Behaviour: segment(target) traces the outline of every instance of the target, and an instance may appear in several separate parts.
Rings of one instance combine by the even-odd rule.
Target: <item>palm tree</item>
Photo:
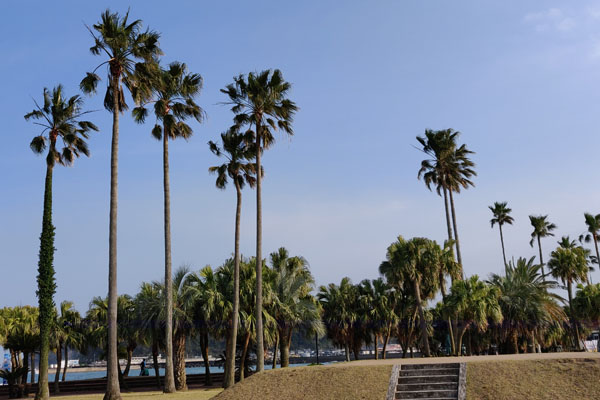
[[[426,357],[431,356],[429,345],[427,323],[424,308],[425,301],[434,297],[439,285],[439,274],[437,270],[440,266],[435,260],[435,255],[439,246],[435,242],[425,238],[413,238],[407,241],[400,235],[397,240],[388,247],[386,259],[379,267],[380,273],[385,276],[388,282],[399,288],[407,282],[411,282],[417,309],[419,314],[421,334],[422,349]]]
[[[578,318],[592,328],[597,330],[600,326],[600,284],[592,284],[584,286],[580,284],[578,286],[578,290],[573,300],[572,305],[574,316]],[[597,343],[597,352],[600,345],[600,340]]]
[[[600,264],[600,254],[598,246],[598,240],[600,233],[600,214],[594,215],[588,213],[584,213],[585,221],[587,228],[587,232],[579,236],[580,241],[584,240],[587,244],[591,241],[595,242],[594,243],[596,255],[594,262]]]
[[[170,186],[169,175],[169,155],[168,142],[177,138],[189,139],[193,133],[192,129],[185,121],[191,117],[202,123],[203,111],[194,101],[202,87],[202,77],[198,74],[189,73],[185,64],[173,62],[165,70],[157,64],[138,64],[136,72],[137,87],[132,91],[138,105],[133,111],[134,120],[139,123],[144,123],[148,114],[147,105],[154,104],[154,111],[156,122],[151,132],[154,138],[163,142],[163,173],[164,219],[165,265],[165,294],[166,324],[165,333],[166,353],[165,376],[173,375],[173,366],[171,361],[173,357],[173,320],[171,250]]]
[[[260,73],[249,73],[247,78],[243,75],[234,78],[234,82],[220,91],[228,95],[236,125],[240,128],[246,126],[251,133],[254,126],[253,134],[256,154],[256,171],[262,171],[261,162],[262,152],[270,147],[275,142],[271,131],[278,129],[291,136],[293,132],[292,124],[294,115],[298,108],[295,103],[286,97],[292,85],[285,81],[280,70],[266,70]],[[261,191],[262,177],[259,173],[256,180],[257,206],[257,227],[256,250],[256,270],[257,283],[256,299],[257,359],[257,373],[264,370],[264,347],[262,309],[263,294],[262,289],[262,204]]]
[[[45,88],[43,92],[43,102],[41,106],[35,101],[35,109],[24,116],[26,120],[36,120],[35,124],[42,127],[40,134],[31,141],[30,147],[35,154],[42,154],[47,148],[46,163],[46,173],[44,195],[44,205],[37,277],[41,342],[40,353],[40,376],[36,399],[49,399],[48,378],[48,354],[50,344],[49,340],[51,326],[54,319],[54,302],[53,297],[56,289],[54,265],[54,227],[52,221],[52,187],[53,169],[56,164],[68,166],[82,154],[89,156],[88,148],[85,141],[88,137],[89,130],[99,130],[93,123],[81,119],[87,112],[82,110],[83,100],[78,95],[67,98],[64,93],[62,85],[58,85],[51,92]],[[60,148],[59,138],[62,143],[62,148]]]
[[[290,257],[288,251],[283,247],[270,254],[272,276],[269,280],[274,295],[270,313],[277,323],[277,336],[279,340],[281,363],[282,368],[289,366],[289,353],[293,331],[299,328],[305,332],[323,332],[323,327],[318,306],[310,292],[314,289],[314,279],[308,267],[308,262],[302,257]]]
[[[397,321],[397,317],[394,311],[395,302],[394,293],[390,285],[381,278],[371,281],[367,279],[361,282],[359,288],[363,305],[364,313],[363,317],[367,319],[370,330],[373,334],[374,338],[375,360],[379,357],[378,347],[379,339],[381,339],[383,344],[382,354],[382,358],[386,359],[386,350],[392,331],[392,327]]]
[[[473,275],[469,279],[456,281],[451,288],[451,292],[446,300],[446,308],[448,312],[455,316],[458,322],[458,327],[455,337],[456,342],[455,346],[460,352],[465,332],[472,326],[476,328],[481,332],[486,330],[490,320],[494,322],[498,322],[502,321],[502,315],[500,307],[498,303],[498,295],[497,290],[494,286],[489,286],[484,282],[480,281],[477,275]]]
[[[560,280],[567,285],[568,298],[569,302],[569,313],[571,325],[574,335],[574,343],[578,350],[581,349],[581,342],[579,332],[578,323],[575,319],[572,304],[573,297],[572,292],[573,283],[586,281],[589,268],[587,255],[584,248],[579,246],[567,247],[559,246],[551,254],[548,264],[551,275]]]
[[[356,286],[353,285],[348,277],[344,277],[338,286],[332,283],[326,286],[320,286],[317,297],[321,304],[323,309],[323,319],[326,329],[328,338],[332,340],[333,344],[345,348],[345,360],[350,362],[350,346],[354,347],[354,328],[356,323],[359,318],[357,306],[358,292]]]
[[[188,275],[188,283],[186,293],[187,301],[194,303],[194,316],[195,330],[199,333],[201,349],[205,365],[205,384],[208,386],[212,384],[210,374],[210,365],[208,357],[208,338],[210,333],[216,338],[225,338],[227,349],[232,339],[231,324],[233,319],[232,312],[233,308],[232,304],[234,295],[233,288],[234,261],[230,259],[215,271],[208,265],[199,271]],[[232,374],[235,374],[235,348],[232,356],[234,361]],[[229,362],[229,354],[225,362]]]
[[[512,210],[507,206],[507,202],[495,202],[493,206],[487,207],[493,212],[493,217],[490,221],[492,229],[496,223],[498,225],[500,234],[505,271],[507,263],[506,258],[502,227],[505,224],[513,225],[514,219],[510,214]]]
[[[254,157],[254,152],[246,139],[234,127],[225,133],[221,134],[222,149],[212,141],[209,142],[210,149],[216,156],[224,156],[227,160],[223,165],[210,167],[208,171],[217,175],[216,186],[220,189],[225,189],[229,178],[233,181],[236,189],[237,201],[236,206],[234,252],[233,297],[233,305],[230,338],[227,344],[224,386],[226,388],[233,386],[235,382],[235,356],[239,313],[240,261],[241,257],[239,248],[240,242],[240,229],[242,198],[242,190],[246,182],[250,187],[254,187],[256,181],[255,174],[255,164],[247,162]]]
[[[453,192],[460,192],[461,187],[465,189],[474,185],[470,178],[477,175],[474,169],[475,164],[468,157],[475,152],[467,149],[465,144],[458,146],[456,140],[460,133],[451,129],[437,131],[425,130],[425,137],[417,137],[418,142],[423,146],[421,150],[431,158],[422,161],[418,176],[423,178],[427,187],[431,190],[431,186],[435,184],[438,195],[443,191],[445,205],[448,234],[448,240],[453,240],[456,246],[458,263],[462,266],[462,261],[456,219],[456,215],[453,196]],[[450,210],[448,206],[448,197],[450,201]],[[450,225],[452,219],[452,230]]]
[[[550,289],[556,288],[556,282],[544,279],[541,270],[541,264],[534,264],[535,256],[529,259],[519,258],[516,262],[508,261],[505,276],[493,274],[488,282],[499,290],[498,300],[504,320],[500,326],[501,339],[508,339],[511,353],[519,353],[519,337],[530,338],[535,342],[536,337],[541,340],[543,332],[564,321],[566,317],[559,303],[564,301],[560,296],[550,291]],[[532,343],[533,350],[536,343]]]
[[[140,323],[141,339],[142,343],[151,348],[156,380],[157,388],[161,388],[158,360],[159,348],[165,348],[164,341],[164,335],[161,316],[162,304],[164,304],[163,293],[164,287],[155,282],[151,283],[143,282],[140,287],[140,291],[136,296],[134,300],[136,304],[135,309],[137,313],[137,319]]]
[[[108,334],[107,387],[104,400],[120,399],[120,391],[118,375],[117,332],[117,224],[119,115],[127,109],[122,83],[130,90],[135,85],[134,74],[136,59],[152,63],[162,53],[158,45],[159,34],[150,30],[142,31],[142,20],[129,21],[129,11],[123,17],[107,9],[101,16],[101,21],[93,26],[94,31],[87,27],[94,40],[94,44],[90,49],[92,54],[106,56],[106,60],[99,65],[81,81],[80,87],[84,93],[95,93],[100,77],[94,72],[103,65],[108,65],[108,83],[103,105],[113,116],[111,152],[111,164],[109,242]],[[165,392],[174,392],[173,376],[165,375]]]
[[[81,347],[82,341],[81,326],[82,318],[79,312],[73,308],[73,303],[69,301],[63,301],[61,304],[61,315],[58,323],[62,325],[61,329],[64,336],[64,357],[65,363],[61,380],[66,382],[66,377],[69,357],[68,352],[69,348],[73,348],[77,349]]]
[[[57,365],[54,382],[54,389],[55,393],[60,393],[59,386],[59,382],[61,373],[62,361],[62,353],[64,349],[64,360],[63,381],[65,381],[68,362],[68,346],[76,347],[79,343],[80,337],[77,331],[77,327],[81,321],[81,317],[78,311],[73,308],[74,304],[70,301],[63,301],[60,305],[60,311],[56,313],[57,317],[53,329],[53,337],[54,347],[56,351]]]
[[[547,222],[548,215],[544,215],[536,216],[530,215],[529,217],[533,230],[531,234],[530,246],[533,247],[534,241],[537,240],[539,252],[540,262],[542,273],[543,278],[545,279],[545,275],[543,258],[541,244],[541,238],[555,235],[551,232],[558,227],[553,223]]]

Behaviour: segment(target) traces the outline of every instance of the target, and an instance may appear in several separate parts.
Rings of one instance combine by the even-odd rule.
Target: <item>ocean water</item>
[[[66,380],[69,381],[102,378],[106,376],[106,371],[82,372],[78,372],[74,369],[67,369],[67,373]],[[193,368],[186,368],[186,374],[202,374],[206,371],[204,367],[195,367]],[[220,373],[224,372],[223,367],[211,366],[210,369],[211,373]],[[131,369],[129,376],[139,376],[140,370],[138,369]],[[305,364],[289,364],[292,367],[306,366],[310,364],[303,363]],[[55,374],[49,374],[49,382],[54,382]],[[153,368],[149,368],[149,372],[150,376],[155,376],[155,372]],[[159,371],[161,376],[165,375],[162,367]],[[265,369],[271,369],[271,365],[265,364]]]

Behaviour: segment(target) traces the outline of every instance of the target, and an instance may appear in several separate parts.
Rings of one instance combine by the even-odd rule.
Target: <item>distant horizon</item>
[[[521,4],[485,4],[472,0],[448,4],[348,1],[342,6],[311,1],[291,5],[265,0],[253,5],[229,2],[207,3],[184,2],[175,10],[133,1],[129,16],[144,20],[144,25],[161,33],[162,62],[180,61],[204,77],[204,87],[197,101],[207,111],[206,123],[193,123],[194,135],[190,140],[171,143],[173,269],[188,263],[195,271],[208,264],[217,267],[233,254],[235,189],[217,190],[207,167],[221,163],[205,145],[231,126],[232,115],[220,90],[239,74],[277,67],[293,85],[289,95],[300,107],[294,122],[295,134],[290,140],[277,133],[275,146],[264,155],[263,214],[264,258],[280,247],[307,258],[318,287],[350,277],[354,283],[379,277],[378,267],[395,237],[427,237],[443,244],[446,234],[443,200],[416,178],[423,154],[414,147],[425,129],[454,129],[461,132],[459,140],[475,152],[476,185],[455,197],[465,276],[476,274],[483,278],[504,271],[498,228],[490,228],[490,204],[507,200],[516,222],[504,230],[508,259],[537,256],[537,248],[529,246],[531,228],[528,215],[546,215],[558,226],[553,237],[542,241],[545,260],[563,235],[575,240],[586,230],[582,213],[600,214],[600,190],[594,185],[600,122],[600,4],[592,1],[554,5],[539,0]],[[0,29],[7,58],[0,66],[6,89],[0,104],[5,113],[5,155],[0,161],[4,191],[0,199],[0,255],[5,276],[0,292],[0,306],[38,305],[35,293],[44,179],[44,158],[33,155],[28,144],[40,130],[22,117],[41,99],[42,90],[63,83],[68,96],[79,94],[79,81],[100,62],[88,51],[93,42],[84,25],[96,23],[105,7],[122,13],[127,11],[119,2],[36,4],[37,13],[28,14],[28,4],[5,5]],[[107,296],[109,169],[111,116],[102,106],[103,95],[84,96],[86,110],[98,110],[87,116],[101,128],[88,140],[92,157],[77,159],[72,168],[56,167],[54,175],[54,223],[56,230],[56,304],[69,299],[84,314],[93,296]],[[119,176],[118,292],[135,295],[142,281],[160,280],[164,274],[162,215],[161,145],[150,134],[154,119],[137,126],[128,111],[122,115]],[[255,254],[255,191],[244,189],[241,250],[248,258]],[[596,264],[592,282],[600,282]]]

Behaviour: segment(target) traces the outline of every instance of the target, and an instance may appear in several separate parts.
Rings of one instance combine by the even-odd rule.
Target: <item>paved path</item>
[[[410,358],[397,358],[382,360],[363,360],[347,362],[333,363],[332,366],[358,366],[381,365],[406,364],[422,364],[476,362],[497,361],[526,360],[564,359],[580,359],[587,358],[600,359],[600,353],[596,352],[561,352],[557,353],[538,353],[518,354],[498,355],[476,356],[450,357]]]

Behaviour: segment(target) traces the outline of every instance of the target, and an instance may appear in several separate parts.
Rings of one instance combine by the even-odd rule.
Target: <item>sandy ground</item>
[[[359,366],[382,365],[407,364],[424,364],[447,363],[462,363],[500,361],[537,360],[568,359],[595,359],[600,360],[600,353],[596,352],[561,352],[557,353],[534,353],[520,354],[498,355],[476,356],[450,357],[410,358],[398,358],[382,360],[362,360],[330,364],[333,366],[343,367],[344,366]]]

